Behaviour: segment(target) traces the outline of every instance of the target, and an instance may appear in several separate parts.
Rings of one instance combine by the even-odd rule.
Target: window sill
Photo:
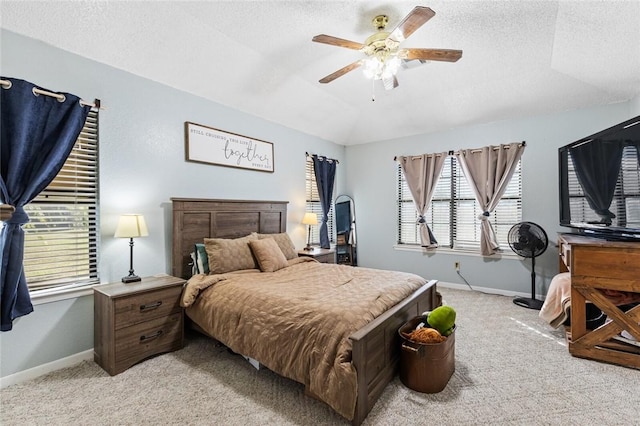
[[[417,245],[399,244],[393,246],[393,250],[403,251],[444,254],[453,255],[477,257],[485,257],[491,259],[520,259],[520,256],[511,251],[505,250],[497,254],[489,256],[483,256],[477,251],[469,249],[467,250],[446,248],[440,247],[433,249],[427,249]]]
[[[100,284],[96,284],[63,290],[54,290],[56,289],[49,290],[35,291],[30,294],[32,305],[38,305],[60,301],[70,299],[92,295],[94,287]]]

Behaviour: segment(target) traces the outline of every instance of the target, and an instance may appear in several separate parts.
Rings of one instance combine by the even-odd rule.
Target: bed
[[[227,273],[192,276],[192,254],[195,245],[205,238],[233,240],[256,234],[269,240],[269,233],[275,237],[286,232],[287,202],[173,198],[173,234],[172,263],[173,275],[190,280],[182,297],[187,301],[186,314],[197,330],[219,341],[233,350],[258,361],[277,373],[304,384],[306,393],[321,400],[355,425],[362,423],[384,389],[397,372],[400,344],[397,331],[400,326],[415,316],[441,304],[435,280],[427,281],[412,274],[379,270],[374,277],[364,277],[375,270],[339,265],[320,264],[309,258],[287,258],[287,265],[270,274],[260,274],[259,270],[232,271]],[[355,307],[343,318],[326,326],[311,323],[312,330],[320,330],[319,343],[325,339],[336,344],[336,366],[328,365],[327,358],[316,349],[305,363],[314,364],[313,357],[317,355],[322,369],[329,371],[327,383],[338,383],[335,391],[323,392],[321,384],[305,378],[304,366],[292,365],[293,360],[285,357],[275,359],[264,352],[265,345],[250,345],[246,342],[262,338],[261,328],[275,330],[269,338],[276,343],[285,330],[295,330],[303,326],[288,308],[294,306],[306,309],[307,291],[312,292],[311,286],[298,279],[299,290],[295,300],[284,308],[272,307],[278,311],[259,312],[260,327],[256,327],[257,320],[248,321],[255,326],[242,326],[242,339],[238,339],[227,329],[237,327],[240,320],[238,313],[224,313],[225,308],[216,307],[214,317],[206,320],[210,308],[200,309],[195,305],[206,306],[208,302],[194,302],[206,293],[217,292],[218,297],[226,292],[226,296],[248,306],[251,298],[264,298],[264,309],[273,304],[264,289],[269,287],[274,295],[288,291],[276,289],[275,284],[256,285],[257,280],[274,276],[287,277],[282,281],[293,281],[296,268],[303,272],[297,276],[311,277],[316,276],[332,277],[336,274],[357,274],[352,277],[340,278],[350,286],[335,285],[330,291],[339,291],[370,278],[373,289],[389,280],[408,280],[399,291],[404,292],[399,301],[376,298],[377,306],[363,323],[362,315],[349,316],[360,308]],[[283,324],[264,326],[261,321],[271,317],[280,318]],[[354,300],[367,299],[368,288],[355,288],[349,291],[364,291]],[[338,331],[343,334],[326,336],[326,330]],[[240,288],[248,288],[247,294],[240,293]],[[242,321],[247,320],[248,314],[243,312]],[[333,309],[325,300],[321,304]],[[346,323],[356,328],[350,331]],[[313,318],[308,312],[304,317]]]

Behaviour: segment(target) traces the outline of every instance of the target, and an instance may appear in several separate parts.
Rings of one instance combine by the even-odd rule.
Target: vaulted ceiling
[[[444,130],[449,128],[626,101],[640,95],[640,1],[411,1],[13,1],[1,0],[1,27],[74,53],[336,143],[350,145]],[[362,52],[310,41],[316,34],[326,34],[360,43],[376,31],[370,21],[378,14],[388,14],[390,30],[417,5],[431,7],[436,15],[414,32],[401,46],[463,50],[462,58],[456,63],[432,61],[398,72],[399,87],[388,91],[366,79],[360,70],[354,70],[326,85],[317,80],[365,56]]]

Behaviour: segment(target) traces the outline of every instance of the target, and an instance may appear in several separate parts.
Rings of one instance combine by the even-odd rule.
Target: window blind
[[[91,110],[70,155],[59,173],[46,189],[24,208],[31,220],[24,225],[25,237],[24,270],[30,291],[76,287],[99,283],[98,268],[99,235],[98,212],[98,110]]]
[[[451,156],[446,160],[425,217],[440,247],[463,250],[480,250],[480,220],[476,217],[483,212],[475,198],[473,190],[466,180],[455,157]],[[502,249],[509,249],[507,238],[508,231],[515,224],[521,221],[521,163],[519,162],[511,181],[500,202],[490,218]],[[419,245],[420,241],[417,223],[417,213],[401,167],[397,166],[398,196],[398,244]]]

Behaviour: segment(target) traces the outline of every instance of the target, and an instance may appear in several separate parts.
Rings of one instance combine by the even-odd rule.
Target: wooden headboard
[[[267,233],[277,233],[286,232],[287,201],[260,201],[172,198],[173,218],[172,275],[187,279],[191,277],[191,262],[190,253],[194,251],[194,244],[203,242],[203,238],[236,238],[246,236],[252,232]]]

